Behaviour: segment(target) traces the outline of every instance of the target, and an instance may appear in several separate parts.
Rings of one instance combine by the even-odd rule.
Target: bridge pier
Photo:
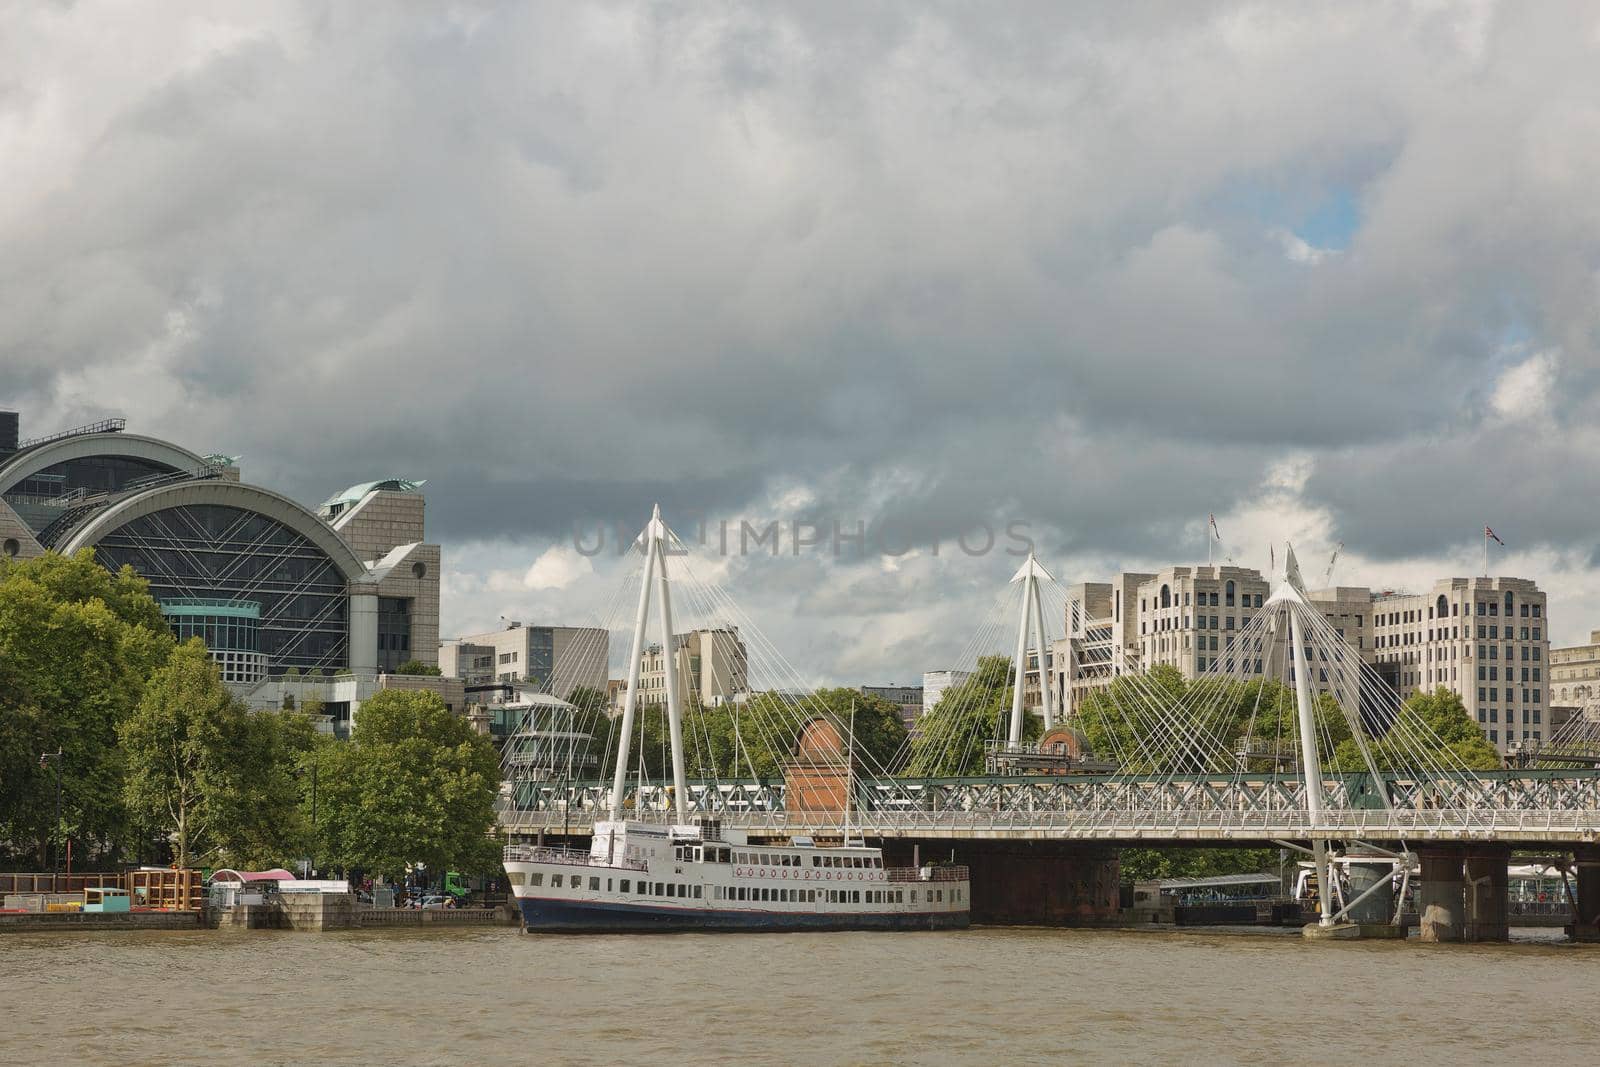
[[[1466,908],[1463,939],[1469,942],[1509,940],[1508,910],[1508,866],[1512,850],[1510,846],[1474,845],[1465,853],[1465,896]]]
[[[1425,942],[1450,942],[1462,940],[1464,929],[1464,858],[1460,848],[1445,848],[1418,849],[1420,868],[1416,897],[1420,928],[1420,939]]]
[[[1567,930],[1568,936],[1574,941],[1588,943],[1600,943],[1600,848],[1578,848],[1574,853],[1577,882],[1575,895],[1576,907],[1575,921]]]
[[[1120,923],[1120,860],[1116,849],[1072,842],[980,840],[886,840],[882,843],[888,865],[910,865],[917,850],[923,862],[953,860],[970,867],[972,892],[971,909],[973,923],[997,925],[1111,926]]]

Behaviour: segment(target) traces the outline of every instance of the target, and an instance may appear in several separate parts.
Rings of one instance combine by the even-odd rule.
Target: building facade
[[[1386,680],[1401,699],[1441,685],[1457,694],[1490,743],[1504,754],[1550,737],[1549,649],[1545,594],[1526,578],[1441,578],[1428,592],[1414,595],[1343,586],[1307,592],[1307,601],[1321,612],[1349,648]],[[1231,566],[1170,567],[1154,574],[1126,572],[1109,582],[1081,584],[1068,589],[1064,638],[1052,644],[1053,699],[1062,718],[1074,715],[1086,697],[1121,675],[1166,663],[1191,680],[1227,659],[1233,639],[1270,595],[1270,584],[1257,570]],[[1583,649],[1572,650],[1575,693],[1579,671],[1592,671],[1589,691],[1600,695],[1600,646],[1590,655]],[[1327,690],[1331,682],[1320,670],[1312,688]],[[1262,673],[1263,663],[1249,662],[1249,673]]]
[[[1600,700],[1600,630],[1592,630],[1587,644],[1549,649],[1549,699],[1554,703],[1567,707],[1579,708]]]
[[[748,650],[736,627],[717,627],[673,635],[674,663],[679,699],[682,705],[716,706],[748,696]],[[639,684],[639,702],[642,706],[667,704],[666,653],[664,646],[653,643],[641,653]],[[624,680],[611,688],[612,714],[621,713],[626,696],[626,684]]]
[[[1548,738],[1549,680],[1545,674],[1550,664],[1546,594],[1527,578],[1441,578],[1428,592],[1417,595],[1382,593],[1371,596],[1374,665],[1402,698],[1443,686],[1458,695],[1491,744],[1504,754]]]
[[[863,686],[858,687],[858,691],[864,695],[884,700],[899,707],[901,723],[909,729],[923,711],[923,688],[919,686]]]
[[[510,621],[503,629],[449,640],[438,646],[439,665],[443,674],[463,679],[468,686],[529,683],[533,689],[567,699],[579,686],[606,693],[609,656],[609,632],[597,627],[525,626],[519,621]]]
[[[937,670],[923,673],[923,704],[924,712],[933,709],[948,689],[961,685],[971,677],[972,672],[960,670]]]
[[[413,484],[395,480],[350,488],[339,516],[324,517],[269,489],[245,483],[233,458],[201,454],[169,441],[126,432],[125,421],[117,419],[21,441],[15,413],[0,413],[0,553],[14,557],[90,549],[108,569],[129,565],[145,579],[177,635],[204,637],[228,684],[254,706],[270,706],[269,689],[283,676],[331,678],[343,674],[371,680],[411,658],[431,665],[436,659],[440,547],[423,540],[423,500]],[[405,513],[405,524],[387,522],[386,512]]]

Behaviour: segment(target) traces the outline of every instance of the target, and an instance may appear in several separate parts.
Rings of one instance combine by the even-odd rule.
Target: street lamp
[[[60,888],[54,884],[59,881],[61,870],[61,845],[59,839],[61,833],[62,801],[61,762],[64,753],[59,749],[53,753],[42,753],[39,758],[39,764],[41,768],[54,763],[55,777],[55,819],[54,828],[56,840],[54,851],[54,871],[53,888]]]

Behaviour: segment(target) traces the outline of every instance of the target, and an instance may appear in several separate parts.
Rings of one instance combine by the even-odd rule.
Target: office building
[[[745,697],[748,693],[748,650],[736,627],[716,627],[673,635],[674,665],[681,705],[716,706]],[[666,660],[664,646],[653,643],[641,653],[638,702],[640,706],[667,704]],[[626,696],[626,685],[624,681],[612,688],[612,713],[620,713]]]
[[[1441,578],[1424,594],[1379,593],[1371,597],[1375,667],[1403,698],[1442,686],[1457,694],[1491,743],[1504,754],[1547,738],[1549,643],[1545,593],[1527,578]]]
[[[500,630],[466,636],[443,642],[438,649],[439,665],[444,675],[461,678],[469,686],[528,683],[536,690],[566,699],[580,686],[605,694],[609,656],[609,634],[604,628],[525,625],[520,621],[510,621]]]
[[[858,691],[864,695],[884,700],[899,707],[901,722],[909,729],[923,711],[923,688],[919,686],[863,686],[858,687]]]
[[[1545,595],[1529,580],[1514,578],[1451,578],[1438,581],[1428,592],[1414,595],[1343,586],[1307,592],[1307,601],[1321,612],[1343,641],[1403,698],[1441,685],[1458,695],[1491,744],[1504,753],[1548,737],[1548,627]],[[1087,695],[1123,674],[1167,663],[1191,680],[1227,659],[1232,637],[1264,603],[1271,589],[1259,571],[1239,566],[1171,567],[1153,574],[1127,572],[1108,583],[1089,583],[1069,588],[1064,638],[1054,643],[1052,675],[1058,712],[1073,715]],[[1326,691],[1330,681],[1320,670],[1312,686]],[[1250,663],[1250,673],[1261,673],[1262,664]]]
[[[172,441],[126,432],[126,420],[114,419],[21,441],[16,413],[0,413],[0,553],[13,557],[93,549],[98,562],[112,570],[128,564],[146,581],[177,636],[203,636],[227,683],[254,707],[278,706],[287,675],[302,689],[309,679],[347,675],[360,680],[347,705],[373,690],[377,677],[412,659],[431,665],[436,661],[440,548],[425,541],[420,483],[394,479],[352,486],[315,512],[272,490],[244,482],[234,458],[198,453]]]

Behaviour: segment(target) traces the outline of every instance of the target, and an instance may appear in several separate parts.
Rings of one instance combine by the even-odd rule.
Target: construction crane
[[[1339,542],[1333,551],[1328,564],[1322,584],[1326,588],[1331,587],[1335,566],[1340,553],[1344,547],[1342,542]]]

